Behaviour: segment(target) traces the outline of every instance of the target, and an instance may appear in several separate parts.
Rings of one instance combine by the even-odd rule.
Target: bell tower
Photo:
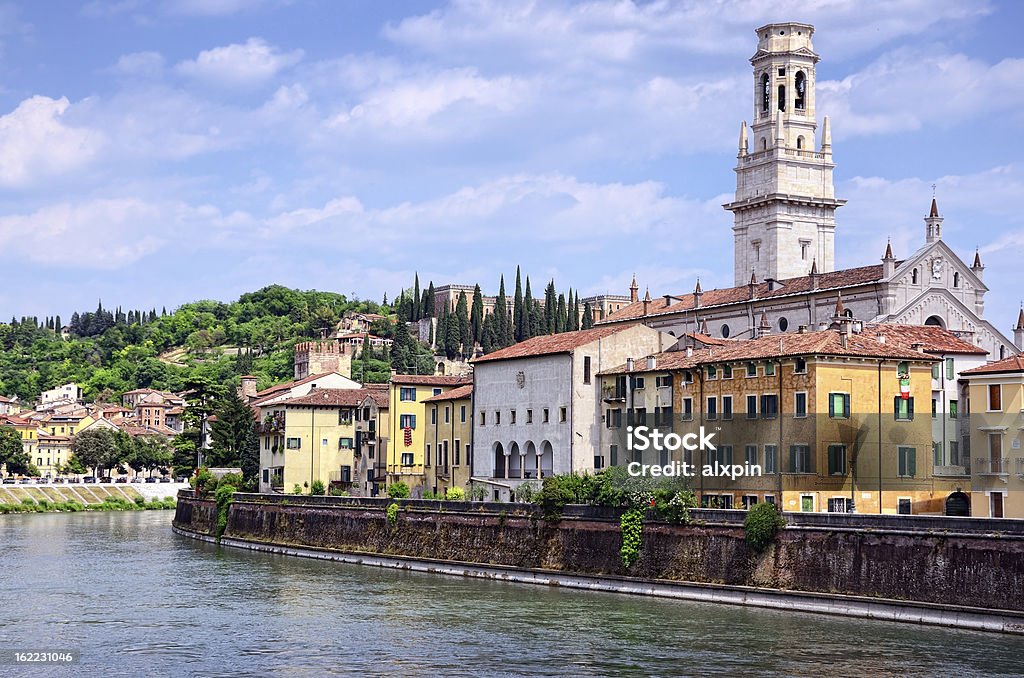
[[[823,120],[819,147],[815,148],[817,125],[815,109],[815,67],[819,59],[811,44],[813,25],[792,22],[767,25],[757,29],[758,49],[750,61],[753,67],[754,112],[749,131],[746,122],[741,123],[737,165],[736,200],[723,206],[734,213],[734,285],[744,285],[752,275],[758,280],[791,278],[807,275],[814,261],[820,274],[834,270],[835,210],[847,201],[835,199],[832,174],[834,166],[828,117]]]

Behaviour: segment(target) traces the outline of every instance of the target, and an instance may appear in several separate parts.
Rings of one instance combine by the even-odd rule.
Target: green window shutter
[[[835,401],[834,394],[829,394],[829,414],[830,418],[835,418]]]
[[[954,366],[954,358],[947,358],[945,363],[946,373],[946,380],[951,380],[955,377]]]
[[[914,416],[914,398],[910,397],[907,402],[907,415],[909,420],[913,420]]]
[[[932,365],[932,379],[938,380],[940,376],[940,367],[938,363]]]
[[[916,476],[916,448],[907,448],[908,458],[908,475],[912,477]]]
[[[905,476],[906,466],[906,450],[902,447],[898,447],[898,476]]]
[[[851,416],[851,401],[850,403],[851,397],[849,394],[844,394],[843,398],[844,416],[848,418]]]

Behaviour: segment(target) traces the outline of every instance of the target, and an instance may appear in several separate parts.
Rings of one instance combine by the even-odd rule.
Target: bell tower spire
[[[758,47],[750,62],[753,67],[754,91],[754,116],[749,131],[751,149],[744,153],[746,134],[743,125],[736,169],[737,183],[735,200],[723,206],[734,213],[734,285],[743,285],[752,269],[758,280],[802,277],[815,259],[822,274],[834,270],[835,210],[846,202],[834,196],[831,136],[827,121],[823,127],[820,150],[816,151],[815,67],[820,58],[814,51],[811,39],[815,28],[808,24],[788,22],[767,25],[757,29]]]

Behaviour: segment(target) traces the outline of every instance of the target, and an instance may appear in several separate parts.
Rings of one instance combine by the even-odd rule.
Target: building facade
[[[426,411],[425,486],[439,496],[452,488],[467,488],[471,477],[473,446],[472,434],[473,418],[472,396],[473,386],[469,383],[425,400]]]

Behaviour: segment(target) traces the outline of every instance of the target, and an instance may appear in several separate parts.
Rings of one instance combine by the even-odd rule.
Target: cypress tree
[[[423,313],[420,305],[421,301],[420,288],[418,276],[418,271],[415,275],[414,290],[412,300],[413,298],[413,307],[411,321],[418,321]]]
[[[569,306],[569,330],[576,331],[580,329],[579,324],[580,317],[579,314],[579,306],[578,289],[575,293],[570,295],[572,300]]]
[[[388,293],[384,292],[382,302],[382,306],[387,307],[388,305],[388,299],[387,294]]]
[[[535,303],[532,297],[531,285],[529,276],[527,276],[523,306],[522,318],[521,320],[523,328],[522,333],[522,339],[527,339],[535,335],[534,318],[534,312],[533,308]]]
[[[485,354],[492,352],[496,348],[495,333],[495,326],[496,322],[494,313],[486,316],[483,323],[481,343],[482,349]]]
[[[508,329],[509,316],[507,310],[507,302],[505,292],[503,274],[500,278],[499,291],[494,310],[495,320],[494,324],[495,342],[498,347],[506,347],[505,338],[509,334]]]
[[[564,294],[559,294],[558,297],[555,322],[556,322],[556,326],[555,333],[564,332],[566,329],[565,325],[566,321],[566,303]]]
[[[55,325],[56,331],[58,335],[60,334],[63,327],[61,320],[61,318],[58,314],[55,319]]]
[[[432,313],[428,311],[432,305],[432,296],[430,295],[428,290],[424,290],[419,301],[420,319],[432,317]]]
[[[471,332],[468,307],[468,302],[464,291],[460,291],[456,307],[455,317],[457,322],[459,352],[466,356],[472,355],[472,342],[470,332]],[[469,349],[466,348],[468,343]]]
[[[521,341],[525,338],[524,333],[523,310],[524,312],[523,301],[523,292],[521,278],[520,266],[517,265],[514,297],[513,302],[513,311],[512,315],[513,319],[514,327],[513,335],[516,342]]]
[[[459,320],[457,313],[450,313],[446,320],[446,355],[449,359],[453,359],[458,356],[461,350],[461,340]]]
[[[446,305],[443,305],[437,321],[437,326],[435,336],[436,353],[441,354],[447,354],[447,321],[449,313]]]
[[[435,299],[435,289],[432,281],[430,281],[428,288],[426,292],[426,297],[423,312],[424,317],[434,317]]]
[[[484,316],[481,290],[479,284],[475,284],[471,307],[470,321],[472,337],[474,342],[481,343],[483,335]]]
[[[593,311],[588,301],[584,304],[582,324],[582,330],[591,329],[594,324]]]
[[[544,314],[547,334],[552,334],[556,332],[556,323],[555,319],[557,310],[557,298],[553,279],[548,284],[545,290],[545,303]]]

